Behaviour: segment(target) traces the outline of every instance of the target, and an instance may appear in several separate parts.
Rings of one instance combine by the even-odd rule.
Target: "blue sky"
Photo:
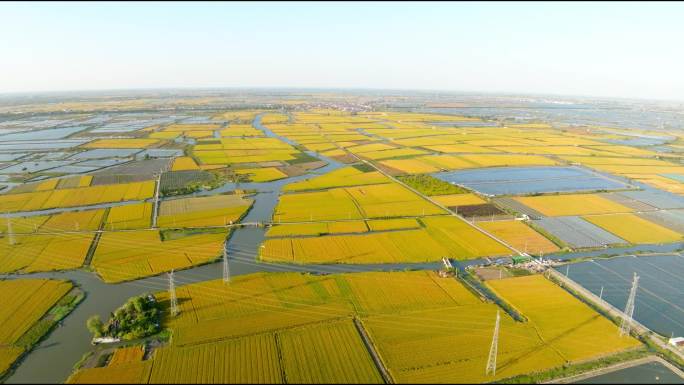
[[[375,4],[347,3],[321,4],[299,3],[282,4],[158,3],[60,4],[36,3],[31,5],[3,3],[0,7],[0,92],[167,87],[325,87],[451,90],[456,91],[534,93],[652,98],[684,100],[684,49],[684,6],[677,4],[539,4],[535,3]]]

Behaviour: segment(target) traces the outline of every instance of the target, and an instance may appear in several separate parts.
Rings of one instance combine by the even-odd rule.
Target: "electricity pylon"
[[[635,298],[638,286],[639,276],[634,272],[632,284],[629,296],[627,301],[622,320],[620,330],[620,336],[629,335],[632,326],[633,320],[633,316],[635,305]]]
[[[498,339],[500,319],[500,314],[497,309],[497,313],[492,342],[490,349],[488,361],[486,371],[486,375],[490,375],[494,376],[496,371],[496,363],[498,347]]]
[[[172,269],[171,271],[168,275],[169,281],[169,293],[171,310],[171,314],[175,317],[178,313],[178,306],[175,288],[174,277],[174,272]]]
[[[11,221],[10,217],[7,217],[7,229],[8,239],[9,245],[15,245],[15,239]]]
[[[223,248],[223,282],[225,283],[229,283],[230,281],[230,274],[228,260],[227,245],[228,244],[224,243]]]

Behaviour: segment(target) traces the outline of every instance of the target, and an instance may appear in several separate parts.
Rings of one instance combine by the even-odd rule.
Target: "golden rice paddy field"
[[[272,238],[265,241],[260,251],[260,259],[271,262],[292,263],[386,263],[438,261],[444,256],[460,260],[486,256],[509,255],[511,250],[457,218],[450,216],[421,217],[422,227],[418,228],[410,223],[380,223],[377,232],[348,235],[332,235],[313,237]],[[369,226],[374,226],[373,221],[369,221]],[[383,231],[379,229],[398,231]]]
[[[72,188],[68,188],[45,191],[0,195],[0,207],[6,212],[31,211],[54,208],[84,206],[111,202],[144,200],[152,197],[154,193],[155,181],[140,182]]]
[[[174,159],[172,166],[171,171],[194,170],[198,170],[199,167],[192,157],[179,157]]]
[[[162,201],[159,210],[159,215],[157,221],[158,226],[162,228],[195,227],[222,226],[237,222],[248,211],[254,200],[244,198],[235,194],[230,195],[215,195],[203,197],[173,199]]]
[[[326,222],[304,223],[282,224],[275,225],[269,228],[266,235],[268,237],[306,236],[343,233],[363,233],[368,231],[368,227],[364,221],[341,221],[337,222]]]
[[[93,210],[61,213],[47,217],[11,218],[13,236],[5,235],[0,244],[0,272],[5,273],[21,271],[26,273],[56,270],[74,269],[82,266],[89,248],[94,237],[94,230],[98,229],[103,218],[104,210]],[[3,231],[7,231],[7,221]]]
[[[649,221],[634,214],[628,213],[623,214],[617,214],[586,216],[582,218],[600,227],[633,244],[643,244],[668,243],[682,241],[684,235]]]
[[[444,195],[432,196],[431,199],[444,206],[449,207],[455,207],[460,206],[482,204],[487,203],[485,200],[474,194],[470,193],[463,194],[458,194]]]
[[[489,222],[485,221],[478,223],[478,226],[517,249],[523,252],[537,254],[550,253],[558,251],[559,247],[549,240],[521,221],[512,220],[508,221],[493,221]]]
[[[153,204],[150,202],[142,202],[128,205],[116,206],[109,209],[109,210],[104,228],[106,230],[119,230],[142,229],[148,228],[152,225]]]
[[[515,197],[514,199],[523,204],[547,216],[560,216],[583,215],[600,214],[623,213],[633,212],[633,209],[612,201],[597,194],[563,194],[559,195],[535,196]]]
[[[0,308],[0,350],[0,377],[4,374],[29,346],[24,346],[19,343],[22,336],[26,333],[72,288],[72,283],[65,281],[38,279],[18,279],[14,280],[0,280],[0,292],[4,294],[3,302]]]
[[[268,182],[281,179],[289,176],[283,172],[279,169],[275,167],[265,167],[261,168],[252,168],[238,169],[234,172],[239,175],[244,175],[248,177],[251,182],[261,183],[262,182]]]
[[[274,220],[278,222],[311,221],[346,219],[375,218],[445,214],[445,211],[400,185],[393,183],[371,185],[329,189],[321,191],[282,195],[275,211]]]
[[[433,272],[410,272],[337,274],[322,276],[293,273],[261,273],[235,277],[228,285],[219,280],[182,286],[177,289],[180,312],[176,317],[166,316],[162,322],[174,332],[171,342],[155,351],[148,361],[115,363],[103,368],[78,370],[69,382],[91,382],[99,375],[141,383],[160,383],[183,382],[312,383],[317,382],[378,383],[384,382],[360,336],[359,327],[364,329],[394,383],[489,382],[587,360],[640,346],[632,337],[619,338],[616,326],[543,277],[531,276],[492,281],[492,288],[529,319],[525,323],[516,322],[502,311],[496,376],[485,376],[485,369],[497,306],[482,301],[454,278],[440,278]],[[161,306],[169,306],[167,293],[157,293]],[[554,294],[539,297],[540,292]],[[358,327],[351,320],[358,318]]]
[[[300,191],[326,189],[337,187],[355,186],[372,184],[389,183],[389,179],[377,171],[364,172],[354,167],[345,167],[334,171],[298,182],[292,183],[284,186],[283,191]]]
[[[215,232],[178,236],[169,236],[169,239],[162,239],[162,235],[159,231],[147,230],[121,232],[107,232],[103,233],[95,250],[91,265],[104,281],[110,283],[125,281],[158,274],[172,270],[178,270],[212,261],[222,255],[222,249],[226,236],[226,232]]]

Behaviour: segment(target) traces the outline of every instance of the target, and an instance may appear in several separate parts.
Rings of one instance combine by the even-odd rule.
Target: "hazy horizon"
[[[167,89],[328,89],[471,93],[684,101],[684,79],[679,74],[678,64],[684,62],[684,54],[675,49],[676,37],[684,34],[683,9],[680,4],[494,4],[472,3],[444,4],[264,4],[179,3],[169,4],[11,4],[0,4],[0,33],[9,38],[0,41],[5,60],[0,62],[0,94],[16,94]]]

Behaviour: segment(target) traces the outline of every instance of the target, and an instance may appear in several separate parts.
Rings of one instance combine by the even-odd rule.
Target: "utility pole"
[[[157,179],[155,194],[154,200],[153,217],[153,221],[152,226],[153,228],[157,228],[157,220],[159,205],[159,195],[162,172],[164,172],[160,169],[159,172]]]
[[[500,313],[498,309],[497,311],[496,320],[493,334],[492,343],[490,349],[488,361],[486,369],[486,375],[495,376],[496,368],[496,363],[498,347],[498,339],[500,319]]]
[[[172,269],[171,271],[168,275],[169,281],[169,292],[171,311],[171,316],[175,316],[179,313],[175,288],[174,277],[174,272]]]
[[[620,328],[620,336],[629,335],[632,326],[634,309],[635,307],[635,298],[638,286],[639,276],[634,272],[632,284],[629,296],[626,305]]]
[[[223,249],[223,282],[227,284],[228,283],[230,282],[230,274],[228,260],[227,245],[228,244],[224,242]]]
[[[16,244],[16,242],[12,226],[11,218],[8,215],[7,220],[7,225],[8,243],[12,246]]]

